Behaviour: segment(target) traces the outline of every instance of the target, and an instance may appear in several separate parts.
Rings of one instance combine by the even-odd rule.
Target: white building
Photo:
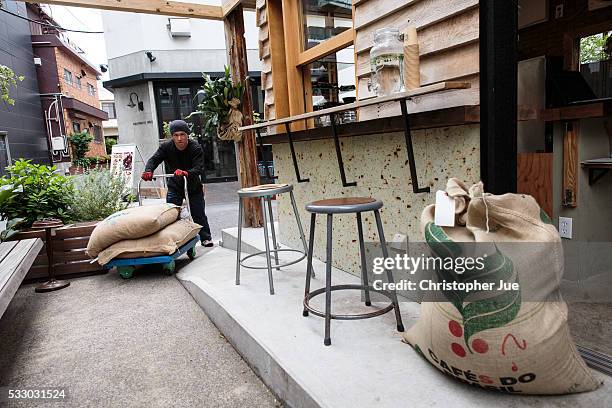
[[[227,63],[223,22],[190,18],[177,18],[145,14],[105,11],[103,17],[110,80],[103,85],[114,93],[119,143],[135,143],[146,160],[152,155],[163,135],[163,122],[183,118],[194,110],[198,102],[193,99],[202,82],[202,72],[214,77],[222,74]],[[204,149],[206,168],[204,180],[209,182],[237,179],[234,144],[229,142],[221,142],[213,135],[201,135],[200,141]],[[245,11],[244,15],[249,71],[257,86],[260,75],[260,61],[258,55],[258,29],[256,25],[254,11]],[[261,89],[255,85],[254,91],[255,110],[262,112],[258,105],[262,104]],[[142,162],[134,169],[138,175],[142,169]]]

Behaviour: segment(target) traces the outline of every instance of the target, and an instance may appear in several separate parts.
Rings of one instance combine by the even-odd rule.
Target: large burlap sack
[[[202,227],[188,220],[180,220],[173,223],[154,234],[144,238],[125,240],[116,243],[99,253],[98,258],[99,265],[104,265],[116,258],[130,258],[147,257],[173,254],[180,247],[188,242],[196,236]]]
[[[90,257],[95,258],[102,251],[112,245],[120,241],[128,239],[135,239],[147,236],[155,233],[178,219],[180,212],[180,207],[170,204],[162,204],[129,208],[111,215],[97,225],[90,237],[86,252]]]
[[[434,301],[423,300],[420,320],[404,334],[404,340],[440,371],[464,383],[506,392],[529,394],[564,394],[594,390],[600,385],[579,355],[570,335],[567,322],[567,306],[559,294],[558,287],[563,271],[563,251],[558,232],[531,196],[516,194],[492,195],[484,193],[482,183],[478,183],[469,189],[455,178],[447,183],[447,194],[456,199],[456,227],[439,227],[434,224],[435,205],[431,205],[424,210],[421,221],[427,244],[437,257],[442,248],[447,246],[458,253],[462,245],[481,248],[480,244],[465,244],[469,242],[482,243],[492,251],[485,270],[498,278],[503,275],[504,282],[521,282],[520,291],[501,291],[473,301],[468,297],[452,291],[444,292]],[[454,277],[458,281],[470,281],[470,276],[445,273],[444,279]],[[441,281],[440,272],[435,272],[436,278]]]

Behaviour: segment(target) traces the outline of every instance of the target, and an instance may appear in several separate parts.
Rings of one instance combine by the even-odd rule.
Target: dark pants
[[[205,213],[205,204],[203,191],[200,189],[197,191],[189,192],[189,201],[191,214],[194,222],[202,226],[202,228],[199,233],[201,241],[212,239],[210,228],[207,217]],[[169,188],[166,199],[167,203],[169,203],[181,206],[184,198],[184,191],[179,191]]]

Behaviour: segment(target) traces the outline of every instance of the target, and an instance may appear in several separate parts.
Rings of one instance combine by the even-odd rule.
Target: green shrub
[[[79,176],[75,176],[74,183],[75,188],[72,199],[71,210],[71,218],[75,221],[92,221],[101,220],[118,211],[125,209],[131,200],[124,202],[124,198],[130,194],[130,190],[126,186],[124,178],[113,174],[108,170],[104,169],[92,169]]]
[[[16,75],[12,69],[4,65],[0,64],[0,99],[9,105],[14,105],[15,103],[14,99],[10,97],[10,87],[17,87],[17,81],[21,82],[26,78]]]
[[[70,134],[69,140],[73,148],[73,152],[74,156],[72,162],[74,166],[78,166],[87,167],[92,162],[85,156],[89,149],[89,145],[93,139],[93,136],[86,131]]]
[[[17,189],[23,190],[18,194],[14,194],[7,200],[0,204],[0,216],[9,220],[24,218],[23,227],[29,227],[34,221],[46,218],[58,218],[64,221],[68,220],[68,210],[73,189],[72,180],[55,172],[56,168],[50,166],[31,164],[30,160],[20,159],[13,165],[6,168],[8,176],[0,178],[0,186],[12,185]]]
[[[118,143],[116,138],[112,137],[106,137],[105,140],[106,153],[109,155],[112,153],[112,147],[116,144]]]

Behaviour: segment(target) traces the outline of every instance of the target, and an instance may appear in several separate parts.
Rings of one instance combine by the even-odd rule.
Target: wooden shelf
[[[589,103],[542,110],[538,116],[538,120],[549,121],[558,121],[573,120],[591,118],[596,118],[608,116],[612,116],[612,101],[610,100]]]
[[[468,89],[471,85],[467,82],[443,82],[425,86],[409,91],[382,97],[376,97],[365,99],[352,103],[302,114],[260,123],[248,126],[241,127],[240,130],[244,130],[259,129],[270,126],[274,126],[331,114],[349,110],[357,109],[363,107],[408,99],[412,97],[419,96],[455,89]]]
[[[412,114],[410,116],[411,130],[455,126],[480,123],[479,106],[460,106],[449,108]],[[404,132],[404,120],[402,115],[336,125],[339,138],[381,134],[382,133]],[[292,132],[293,142],[329,139],[333,138],[328,127],[321,127]],[[262,135],[262,141],[266,144],[280,144],[289,142],[286,133]]]

